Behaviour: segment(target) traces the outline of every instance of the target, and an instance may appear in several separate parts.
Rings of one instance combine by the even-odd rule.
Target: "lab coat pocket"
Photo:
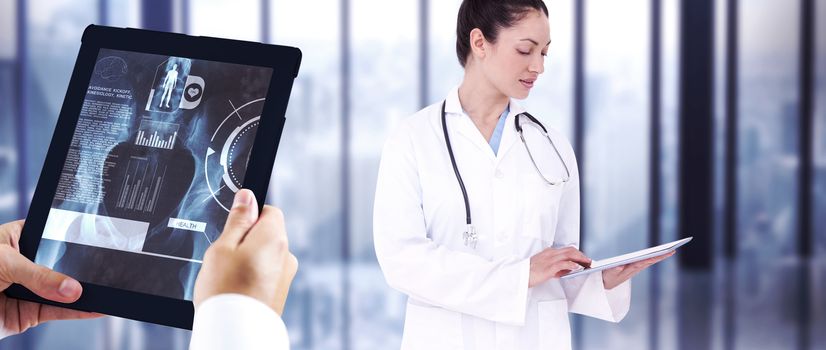
[[[422,305],[416,302],[409,302],[408,301],[401,350],[408,350],[430,349],[437,350],[464,349],[461,317],[460,313],[433,306]]]
[[[566,350],[571,349],[571,334],[569,320],[567,299],[558,299],[560,300],[544,301],[538,302],[539,332],[539,349],[555,349]]]
[[[523,236],[543,241],[543,244],[549,244],[554,241],[554,238],[562,191],[564,185],[549,185],[537,176],[529,176],[522,182],[520,192],[522,195],[521,205],[522,219],[522,229],[520,233]]]

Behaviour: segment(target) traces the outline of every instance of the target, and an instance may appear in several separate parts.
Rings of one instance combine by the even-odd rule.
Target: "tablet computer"
[[[682,239],[657,246],[618,256],[600,260],[594,260],[589,268],[583,268],[569,273],[559,278],[565,279],[595,272],[632,263],[643,260],[667,254],[673,251],[692,240],[692,237]]]
[[[85,29],[79,54],[19,243],[21,253],[34,262],[77,279],[84,286],[81,298],[71,305],[45,301],[19,285],[12,285],[5,293],[12,297],[187,329],[191,329],[193,314],[193,287],[206,250],[221,234],[235,192],[244,187],[253,191],[263,206],[284,122],[288,99],[300,64],[301,52],[296,48],[214,38],[91,25]]]

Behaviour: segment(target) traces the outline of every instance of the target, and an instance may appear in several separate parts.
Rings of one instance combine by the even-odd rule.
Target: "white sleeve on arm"
[[[592,317],[611,322],[619,322],[626,316],[630,309],[631,289],[631,279],[610,290],[605,290],[601,273],[592,273],[584,276],[574,277],[563,281],[562,285],[566,293],[570,312],[581,314]]]
[[[285,325],[279,315],[267,305],[253,298],[239,294],[221,294],[204,300],[195,312],[190,348],[192,350],[233,349],[258,349],[285,350],[289,349],[289,341]]]
[[[389,139],[383,150],[378,177],[374,207],[374,240],[377,257],[388,284],[412,298],[453,311],[467,314],[497,322],[516,325],[524,324],[527,304],[529,269],[529,260],[515,256],[491,261],[476,255],[450,249],[428,238],[422,206],[422,195],[414,151],[409,133],[397,130]]]
[[[625,317],[630,308],[631,284],[629,280],[610,290],[605,290],[601,273],[592,273],[587,275],[561,280],[568,302],[570,312],[584,315],[612,322],[619,322]],[[580,248],[580,210],[579,173],[575,158],[571,157],[565,161],[572,165],[570,181],[566,185],[565,191],[561,199],[559,217],[556,232],[555,244],[564,245],[574,245]],[[571,149],[570,154],[574,154]]]

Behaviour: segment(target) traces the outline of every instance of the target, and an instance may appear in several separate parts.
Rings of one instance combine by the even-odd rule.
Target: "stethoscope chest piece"
[[[473,225],[467,225],[466,228],[465,232],[463,234],[464,244],[472,249],[476,249],[476,247],[478,240],[478,235]]]

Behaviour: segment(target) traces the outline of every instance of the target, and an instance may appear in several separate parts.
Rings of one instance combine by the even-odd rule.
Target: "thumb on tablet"
[[[19,284],[30,290],[39,296],[49,300],[66,303],[70,303],[75,301],[81,296],[82,288],[79,282],[63,274],[51,270],[43,266],[34,263],[15,251],[16,252],[2,252],[5,258],[0,260],[0,277],[6,282]]]
[[[242,189],[235,194],[232,207],[228,216],[223,232],[216,243],[220,241],[228,243],[234,246],[238,245],[258,220],[258,205],[255,196],[252,191],[246,189]]]

